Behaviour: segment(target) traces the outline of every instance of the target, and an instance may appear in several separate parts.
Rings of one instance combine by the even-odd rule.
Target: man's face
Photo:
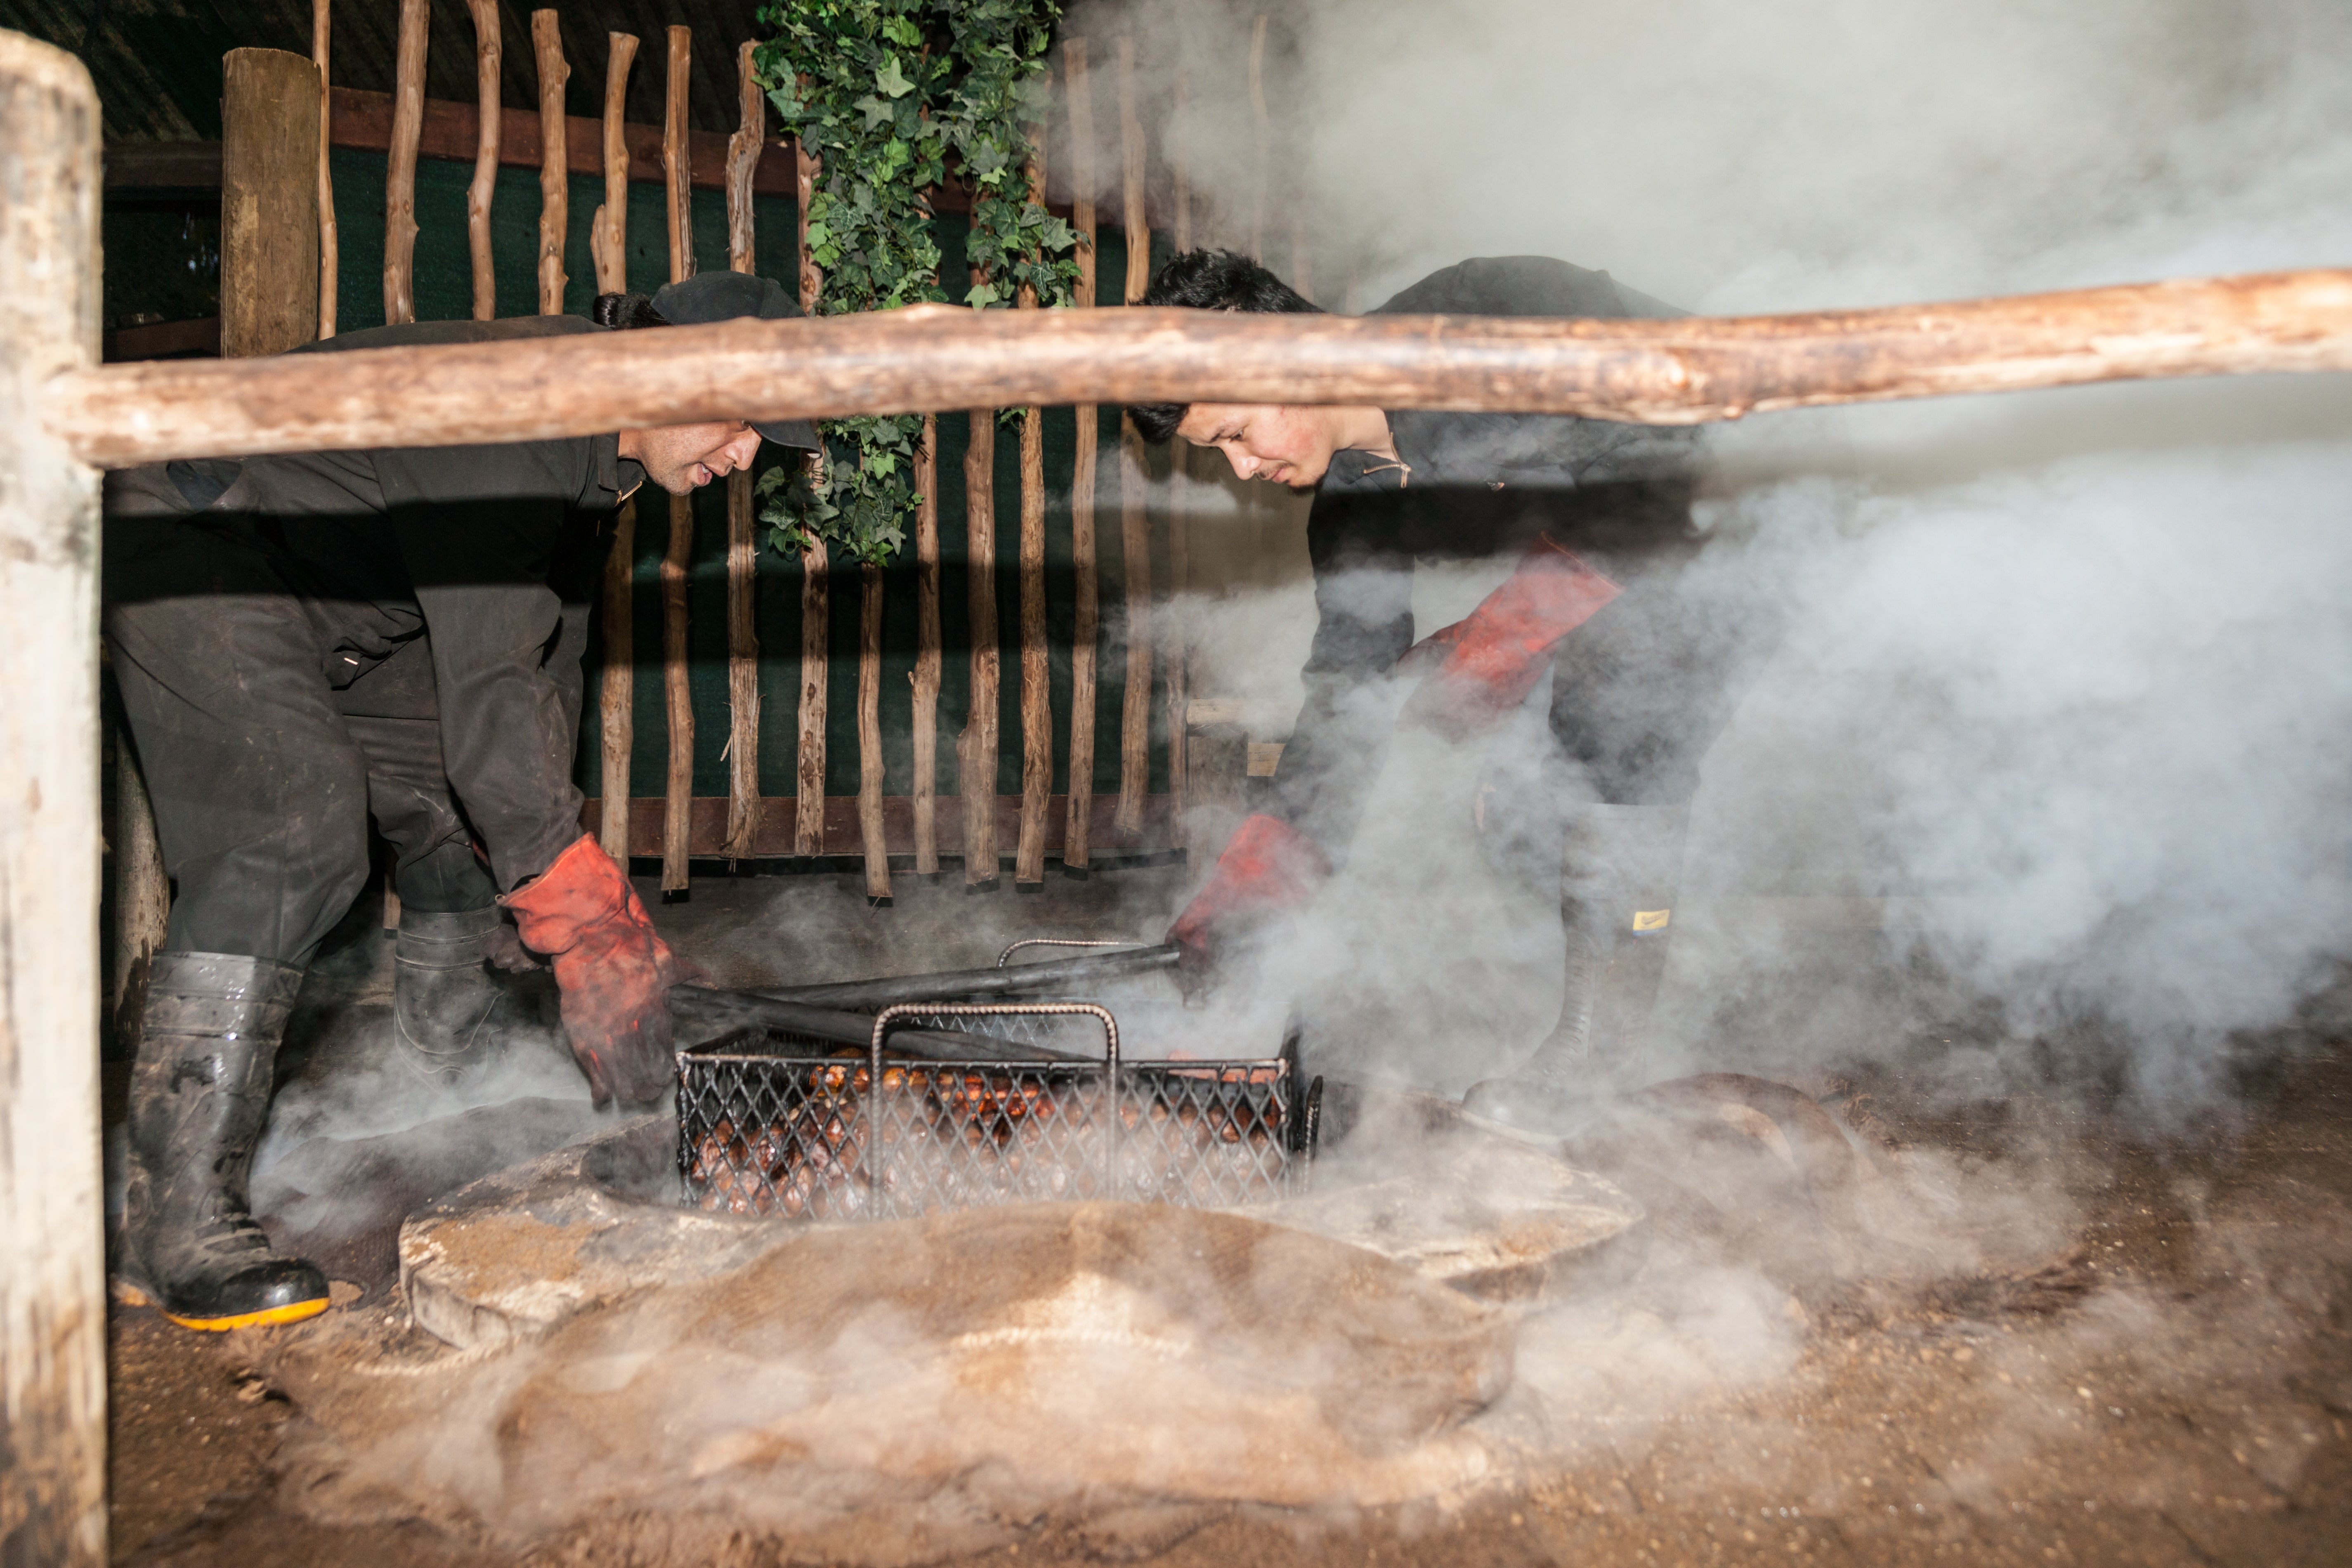
[[[1279,483],[1296,489],[1309,489],[1321,479],[1338,446],[1327,408],[1299,405],[1192,404],[1178,426],[1177,435],[1194,445],[1223,450],[1239,478]]]
[[[744,421],[730,421],[651,427],[637,432],[634,455],[645,468],[648,479],[665,491],[683,496],[719,477],[751,466],[761,439]]]

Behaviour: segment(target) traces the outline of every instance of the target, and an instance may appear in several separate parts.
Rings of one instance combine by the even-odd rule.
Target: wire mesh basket
[[[1121,1061],[1117,1020],[1093,1003],[914,1004],[883,1009],[865,1051],[753,1025],[679,1051],[679,1164],[688,1205],[709,1210],[810,1220],[908,1217],[947,1210],[1034,1201],[1108,1199],[1221,1207],[1272,1201],[1302,1191],[1311,1158],[1316,1107],[1300,1083],[1293,1047],[1263,1060]],[[1100,1059],[1003,1062],[919,1059],[889,1052],[887,1037],[897,1029],[950,1030],[1062,1050],[1073,1025],[1089,1026],[1098,1037]]]

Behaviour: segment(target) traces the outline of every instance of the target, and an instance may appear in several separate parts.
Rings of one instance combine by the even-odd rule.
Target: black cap
[[[730,271],[709,271],[663,286],[652,298],[653,307],[674,325],[703,324],[740,318],[773,320],[798,318],[802,313],[795,300],[776,281],[752,274]],[[819,450],[820,442],[809,420],[786,420],[751,423],[763,440],[808,450]]]

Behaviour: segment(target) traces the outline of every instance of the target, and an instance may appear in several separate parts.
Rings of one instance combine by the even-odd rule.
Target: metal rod
[[[878,1008],[940,998],[997,995],[1080,988],[1108,980],[1174,967],[1181,951],[1175,944],[1163,944],[1111,954],[1031,964],[891,977],[775,990],[765,994],[814,1006],[857,1009]]]
[[[766,994],[677,985],[669,994],[674,1013],[714,1022],[759,1025],[841,1045],[866,1045],[875,1021],[870,1014],[814,1006]],[[938,1060],[1045,1063],[1094,1059],[1046,1047],[949,1031],[901,1030],[894,1034],[900,1048],[910,1055]]]

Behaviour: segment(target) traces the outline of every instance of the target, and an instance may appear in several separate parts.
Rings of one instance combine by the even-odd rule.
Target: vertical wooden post
[[[599,697],[602,743],[600,843],[609,857],[625,871],[631,852],[629,818],[632,795],[634,722],[634,575],[637,504],[634,497],[622,503],[615,521],[614,535],[604,574],[602,607],[604,655]]]
[[[541,172],[542,204],[539,233],[538,309],[541,315],[562,314],[567,278],[564,255],[568,225],[569,169],[564,91],[570,70],[562,52],[558,11],[541,8],[531,13],[531,27],[538,74],[542,159]]]
[[[1185,826],[1189,775],[1189,656],[1190,605],[1185,596],[1189,587],[1189,512],[1192,447],[1181,440],[1171,443],[1171,458],[1174,475],[1183,481],[1167,515],[1170,574],[1166,643],[1167,753],[1171,829],[1179,847],[1189,844]],[[1172,137],[1166,150],[1173,176],[1171,240],[1176,254],[1192,249],[1187,146],[1175,145]],[[1180,65],[1174,86],[1173,125],[1189,127],[1189,73]]]
[[[625,108],[627,79],[639,40],[634,36],[612,31],[608,36],[608,67],[604,104],[602,138],[605,195],[592,222],[591,246],[599,294],[627,292],[625,242],[629,162],[625,135]]]
[[[827,551],[820,539],[803,549],[802,626],[797,742],[794,855],[811,858],[824,853],[830,588]],[[809,211],[819,173],[819,163],[795,141],[800,307],[805,314],[815,314],[823,277],[813,260],[808,241]],[[823,451],[808,455],[811,483],[822,486],[827,479]]]
[[[1020,605],[1020,695],[1023,752],[1022,797],[1016,842],[1015,885],[1037,886],[1043,882],[1045,815],[1051,793],[1053,754],[1045,574],[1045,485],[1042,406],[1024,409],[1019,458],[1021,493],[1018,553]],[[1026,172],[1028,198],[1041,206],[1045,200],[1045,126],[1034,124],[1027,129],[1032,151]],[[1024,283],[1017,289],[1017,308],[1035,310],[1039,303],[1034,287]]]
[[[414,321],[414,247],[417,229],[414,217],[415,164],[422,129],[425,57],[429,16],[427,0],[401,0],[396,49],[394,120],[388,153],[383,278],[384,315],[388,325]]]
[[[725,852],[731,860],[752,857],[761,816],[759,768],[761,703],[755,595],[757,557],[751,472],[740,469],[728,476],[729,550],[727,562],[730,705],[730,808]],[[726,181],[730,270],[755,272],[752,183],[765,137],[765,100],[754,75],[752,42],[745,41],[738,51],[740,124],[730,140]]]
[[[959,741],[959,789],[963,818],[965,879],[968,890],[994,887],[996,881],[995,813],[999,688],[999,651],[994,574],[993,462],[996,420],[994,409],[976,409],[969,414],[970,436],[964,465],[968,605],[971,640],[968,712]]]
[[[225,56],[223,87],[221,352],[226,358],[278,353],[315,339],[318,303],[317,70],[312,61],[300,55],[271,49],[237,49]]]
[[[603,582],[604,658],[600,689],[602,808],[600,841],[606,853],[625,870],[629,861],[634,731],[634,585],[636,502],[633,497],[620,507]],[[602,137],[606,197],[591,228],[599,293],[626,292],[625,244],[629,160],[624,132],[626,82],[638,41],[634,36],[610,32]]]
[[[0,35],[0,1421],[7,1456],[0,1464],[0,1554],[10,1562],[96,1568],[109,1559],[106,1501],[106,1348],[98,1058],[99,736],[98,620],[99,477],[41,429],[42,384],[49,375],[98,359],[100,109],[87,69],[68,53],[10,31]]]
[[[1096,742],[1097,675],[1099,616],[1096,526],[1098,412],[1095,404],[1076,407],[1072,501],[1072,542],[1075,612],[1071,660],[1072,689],[1064,858],[1065,874],[1083,877],[1088,869]],[[1093,309],[1097,287],[1096,242],[1097,167],[1085,39],[1069,39],[1063,47],[1073,169],[1073,226],[1076,233],[1079,276],[1072,300],[1076,308]]]
[[[318,337],[322,340],[335,335],[339,282],[338,232],[333,200],[331,153],[330,37],[331,0],[313,0],[313,62],[319,73],[320,97],[318,151],[319,251],[320,280],[318,313]]]
[[[1263,262],[1270,173],[1270,119],[1264,89],[1263,68],[1268,22],[1266,15],[1256,16],[1253,25],[1247,73],[1255,137],[1254,176],[1247,253],[1252,259]]]
[[[866,895],[875,903],[888,903],[892,898],[884,815],[885,767],[878,712],[885,584],[880,566],[872,561],[860,562],[861,594],[858,728],[860,776],[858,805]]]
[[[502,31],[499,0],[467,0],[477,36],[478,140],[475,171],[467,193],[468,236],[474,320],[491,320],[497,316],[495,278],[492,262],[490,211],[495,186],[501,134],[500,67]]]
[[[1140,832],[1149,783],[1150,710],[1153,655],[1150,608],[1151,571],[1145,498],[1147,473],[1144,444],[1131,419],[1122,415],[1121,508],[1126,655],[1122,715],[1120,792],[1114,823],[1121,834]],[[1122,37],[1119,47],[1119,88],[1123,160],[1123,198],[1127,257],[1124,300],[1129,307],[1142,302],[1150,279],[1150,233],[1145,206],[1145,144],[1136,100],[1133,39]]]
[[[914,777],[912,792],[913,827],[917,874],[929,878],[940,871],[936,827],[937,780],[937,707],[942,675],[941,631],[940,602],[940,548],[936,458],[938,427],[937,416],[926,415],[914,469],[919,499],[916,538],[918,612],[916,664],[910,679],[913,689],[912,730]]]
[[[664,614],[664,668],[667,721],[667,784],[660,888],[666,898],[684,895],[689,888],[690,825],[693,775],[694,717],[688,675],[688,580],[693,554],[694,516],[691,496],[669,496],[669,538],[661,571]],[[674,26],[667,28],[667,68],[663,153],[669,237],[668,274],[672,283],[693,276],[687,101],[689,79],[691,29]]]
[[[110,995],[117,1039],[131,1040],[137,1031],[150,961],[165,938],[169,911],[169,887],[143,775],[126,731],[116,732],[114,763],[115,797],[112,835],[112,894],[115,910],[114,973]]]

